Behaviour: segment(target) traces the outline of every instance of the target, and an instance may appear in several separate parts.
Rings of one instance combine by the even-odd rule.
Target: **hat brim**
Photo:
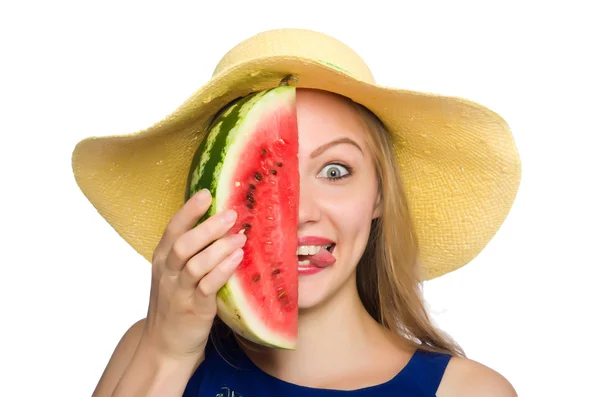
[[[200,139],[215,113],[232,100],[250,93],[277,86],[283,77],[291,74],[298,78],[297,87],[322,89],[343,95],[365,106],[378,116],[391,133],[420,247],[425,279],[431,279],[460,268],[480,253],[503,223],[515,199],[521,177],[521,162],[512,134],[506,122],[496,113],[479,104],[464,99],[385,87],[358,80],[349,74],[330,65],[304,58],[275,56],[254,59],[222,71],[197,91],[173,113],[149,128],[130,134],[86,138],[76,145],[72,158],[72,167],[77,184],[90,202],[123,239],[149,262],[167,224],[183,204],[189,166]]]

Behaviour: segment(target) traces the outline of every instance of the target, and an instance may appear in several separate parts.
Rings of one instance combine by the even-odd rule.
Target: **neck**
[[[375,322],[366,311],[360,300],[356,288],[354,284],[346,287],[325,303],[307,310],[301,310],[299,318],[299,328],[297,352],[301,354],[310,350],[312,356],[316,350],[329,357],[333,354],[338,354],[351,348],[359,348],[360,342],[369,340],[367,334],[376,326]]]
[[[308,310],[301,310],[299,318],[298,342],[296,350],[267,349],[264,353],[253,351],[247,351],[248,356],[260,367],[272,374],[290,379],[300,379],[307,374],[316,373],[330,374],[332,367],[341,370],[368,358],[372,352],[377,340],[385,339],[386,332],[368,313],[361,302],[354,282],[350,282],[332,298],[323,304]]]

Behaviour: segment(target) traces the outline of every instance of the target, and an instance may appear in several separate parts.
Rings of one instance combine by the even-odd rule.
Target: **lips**
[[[303,236],[298,239],[297,255],[298,255],[299,268],[303,269],[307,267],[316,267],[321,269],[334,264],[336,259],[332,254],[335,247],[335,243],[328,239],[322,237],[312,236]]]
[[[322,237],[314,236],[303,236],[298,238],[298,246],[317,245],[321,246],[322,245],[329,245],[334,244],[334,242],[328,239]]]

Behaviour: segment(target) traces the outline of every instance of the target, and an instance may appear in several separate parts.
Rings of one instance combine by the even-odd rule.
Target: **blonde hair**
[[[367,246],[357,266],[357,284],[359,295],[363,304],[372,317],[385,327],[394,331],[406,339],[416,348],[461,356],[465,355],[463,349],[450,337],[434,326],[427,312],[422,294],[418,244],[408,206],[401,174],[396,161],[395,153],[389,133],[378,117],[365,107],[352,101],[348,100],[362,120],[368,132],[367,143],[371,151],[377,176],[382,208],[382,216],[373,221]]]
[[[368,133],[367,142],[373,157],[382,208],[382,216],[373,220],[367,246],[357,266],[356,279],[359,296],[368,313],[383,326],[391,330],[404,339],[415,348],[459,356],[465,356],[463,349],[450,337],[434,326],[427,312],[421,290],[421,284],[418,242],[415,234],[402,180],[389,132],[378,117],[365,107],[345,97],[340,97],[351,105],[363,123]],[[218,351],[226,335],[232,335],[238,343],[251,350],[258,351],[263,350],[262,346],[243,339],[233,332],[217,317],[211,333],[211,339]]]

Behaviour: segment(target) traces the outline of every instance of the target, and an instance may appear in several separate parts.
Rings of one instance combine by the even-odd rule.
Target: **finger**
[[[242,248],[237,248],[223,261],[202,278],[198,284],[197,290],[201,297],[206,297],[215,294],[229,279],[234,273],[241,261],[244,253]]]
[[[166,267],[170,270],[180,272],[190,258],[224,235],[235,223],[237,216],[236,212],[232,210],[228,210],[224,212],[210,217],[194,228],[181,235],[174,243],[166,259]]]
[[[203,189],[191,197],[175,214],[168,223],[156,249],[157,254],[162,253],[166,256],[168,250],[172,247],[175,240],[181,235],[194,227],[202,216],[206,213],[212,202],[210,191]]]
[[[217,240],[208,247],[190,259],[185,265],[179,275],[179,284],[182,288],[189,289],[195,289],[202,278],[210,272],[230,255],[235,249],[243,247],[247,237],[243,234],[234,234]]]

